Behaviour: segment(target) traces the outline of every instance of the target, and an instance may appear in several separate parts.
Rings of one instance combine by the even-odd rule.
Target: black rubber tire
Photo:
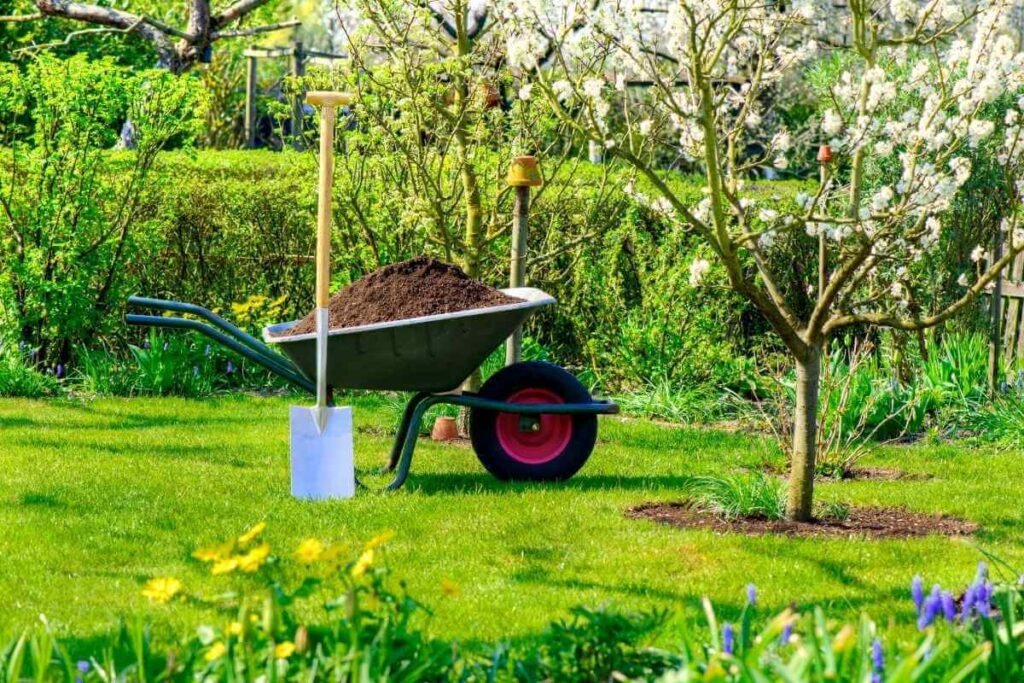
[[[597,432],[597,416],[593,414],[573,415],[571,436],[559,455],[543,463],[531,464],[512,458],[498,441],[496,423],[499,412],[474,408],[470,411],[470,434],[473,447],[479,460],[492,475],[501,480],[560,481],[572,477],[586,462],[595,447]],[[557,394],[566,403],[588,403],[593,400],[586,388],[571,374],[559,366],[544,362],[533,361],[518,363],[504,368],[488,379],[479,392],[480,397],[503,402],[520,390],[531,388],[542,388]]]

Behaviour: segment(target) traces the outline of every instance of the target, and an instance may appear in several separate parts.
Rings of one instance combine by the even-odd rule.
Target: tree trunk
[[[796,398],[791,454],[791,467],[786,514],[787,519],[794,521],[808,521],[812,518],[813,492],[815,470],[818,403],[819,399],[821,352],[819,347],[809,345],[806,358],[797,361]]]
[[[480,190],[474,170],[470,165],[463,136],[457,135],[456,138],[459,143],[459,160],[462,167],[461,173],[466,206],[465,251],[462,264],[466,273],[470,278],[479,279],[482,273],[480,260],[483,238],[482,210]],[[463,391],[477,392],[482,384],[482,374],[480,368],[476,368],[463,384]],[[457,427],[461,436],[469,436],[469,409],[463,406],[460,410],[457,420]]]

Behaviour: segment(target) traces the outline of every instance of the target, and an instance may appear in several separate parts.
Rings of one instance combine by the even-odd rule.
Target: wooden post
[[[1000,363],[1002,352],[1001,346],[1002,338],[1002,318],[1003,274],[1001,270],[995,278],[990,298],[991,332],[988,378],[990,396],[994,397],[998,394],[1000,387]],[[1002,256],[1004,235],[1001,225],[997,233],[993,253],[993,263],[998,261]]]
[[[251,149],[256,147],[256,92],[257,58],[254,54],[247,53],[246,92],[245,117],[245,131],[246,147]]]
[[[531,156],[523,156],[513,159],[507,178],[508,184],[515,188],[514,212],[511,241],[510,276],[510,288],[526,286],[526,266],[528,243],[528,228],[530,188],[542,185],[540,172],[536,158]],[[520,361],[522,354],[522,330],[521,326],[514,330],[506,345],[506,366]]]
[[[292,102],[291,131],[294,149],[299,150],[304,149],[303,130],[303,97],[301,92],[293,93]],[[296,41],[293,46],[290,71],[293,78],[298,79],[304,77],[304,65],[305,55],[302,42]]]

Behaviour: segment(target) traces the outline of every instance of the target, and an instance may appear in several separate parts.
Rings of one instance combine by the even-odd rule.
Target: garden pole
[[[292,142],[294,149],[300,150],[304,149],[303,132],[303,99],[300,85],[296,84],[299,89],[293,94],[292,103],[291,130],[293,140]],[[291,77],[297,81],[304,76],[304,63],[305,55],[302,42],[298,41],[293,45],[291,64]]]
[[[510,277],[510,287],[521,287],[525,285],[526,266],[528,243],[528,227],[530,188],[539,186],[543,183],[536,157],[530,156],[521,156],[513,159],[508,172],[507,183],[515,189],[514,211],[511,241]],[[522,346],[522,327],[518,326],[506,343],[506,365],[511,365],[520,361]]]
[[[824,290],[827,282],[827,246],[825,234],[821,233],[819,237],[818,272],[818,287],[817,294],[819,297]],[[829,145],[820,145],[817,157],[820,164],[820,183],[823,188],[826,184],[828,179],[828,171],[827,167],[832,158],[832,152]]]
[[[256,147],[256,92],[257,58],[253,53],[247,51],[245,55],[247,60],[246,83],[245,124],[245,129],[246,147],[251,149]]]

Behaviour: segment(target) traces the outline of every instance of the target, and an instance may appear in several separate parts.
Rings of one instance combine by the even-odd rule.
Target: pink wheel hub
[[[538,422],[533,429],[525,428],[519,415],[511,413],[499,413],[496,422],[496,436],[503,450],[513,459],[526,464],[537,465],[551,461],[561,454],[569,442],[572,435],[572,416],[557,414],[544,414],[536,417]],[[540,388],[527,388],[516,392],[507,399],[508,403],[527,404],[563,404],[563,400],[559,395],[549,390]]]

